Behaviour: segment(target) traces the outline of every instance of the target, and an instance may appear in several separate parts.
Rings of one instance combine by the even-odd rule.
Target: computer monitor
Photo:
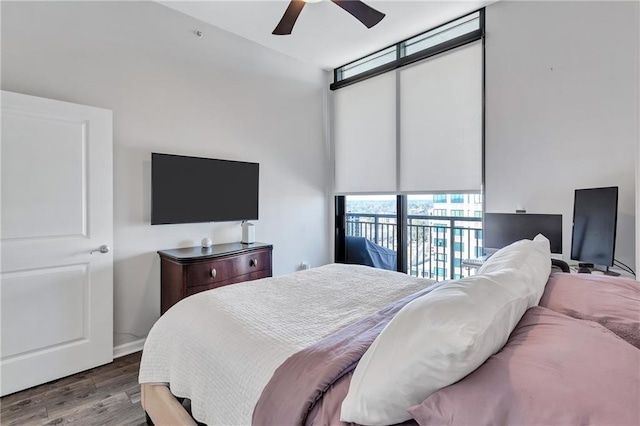
[[[485,255],[489,255],[498,250],[514,242],[524,239],[528,239],[532,240],[537,234],[543,234],[550,242],[551,253],[562,253],[562,215],[558,214],[490,213],[485,213],[484,217],[483,234],[483,242],[485,250]]]
[[[603,266],[613,266],[616,236],[618,199],[618,187],[606,187],[604,188],[596,188],[575,190],[572,237],[571,252],[571,259]]]

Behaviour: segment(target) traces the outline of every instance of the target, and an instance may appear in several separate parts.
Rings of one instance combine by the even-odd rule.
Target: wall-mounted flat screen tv
[[[151,225],[168,224],[254,220],[258,220],[259,170],[259,163],[254,163],[195,157],[156,153],[152,153],[152,182]]]

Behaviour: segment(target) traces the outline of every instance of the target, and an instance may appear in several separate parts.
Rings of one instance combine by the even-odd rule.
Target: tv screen
[[[258,220],[259,164],[255,163],[152,153],[152,195],[151,224],[167,224],[234,221],[241,220]]]
[[[532,240],[538,233],[543,234],[550,242],[551,253],[562,253],[562,215],[556,214],[527,214],[517,213],[513,214],[505,213],[485,213],[483,235],[485,249],[500,249],[514,242],[524,239],[528,239]]]
[[[618,187],[583,189],[575,190],[571,259],[603,266],[613,266],[616,234],[618,197]]]

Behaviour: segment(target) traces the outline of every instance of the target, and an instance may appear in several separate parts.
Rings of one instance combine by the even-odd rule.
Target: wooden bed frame
[[[171,392],[168,386],[164,384],[141,384],[141,404],[147,416],[147,423],[159,426],[173,426],[177,425],[186,426],[197,426],[198,424]]]

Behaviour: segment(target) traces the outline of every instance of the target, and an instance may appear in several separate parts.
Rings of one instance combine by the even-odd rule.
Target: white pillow
[[[545,274],[548,280],[548,274],[545,268],[548,263],[550,266],[550,244],[548,239],[539,233],[533,240],[536,244],[531,244],[531,240],[523,240],[515,242],[510,245],[499,250],[482,264],[483,265],[478,269],[477,274],[492,272],[508,268],[527,268],[531,273]],[[530,250],[539,250],[544,256],[533,259],[529,258]]]
[[[432,393],[459,380],[477,368],[488,358],[502,348],[517,323],[528,308],[537,304],[543,293],[551,268],[549,242],[543,237],[533,241],[521,241],[503,249],[503,253],[487,266],[488,272],[448,283],[406,305],[385,328],[364,355],[354,371],[348,393],[342,405],[341,420],[366,425],[383,425],[399,423],[410,419],[407,408],[421,403]]]

